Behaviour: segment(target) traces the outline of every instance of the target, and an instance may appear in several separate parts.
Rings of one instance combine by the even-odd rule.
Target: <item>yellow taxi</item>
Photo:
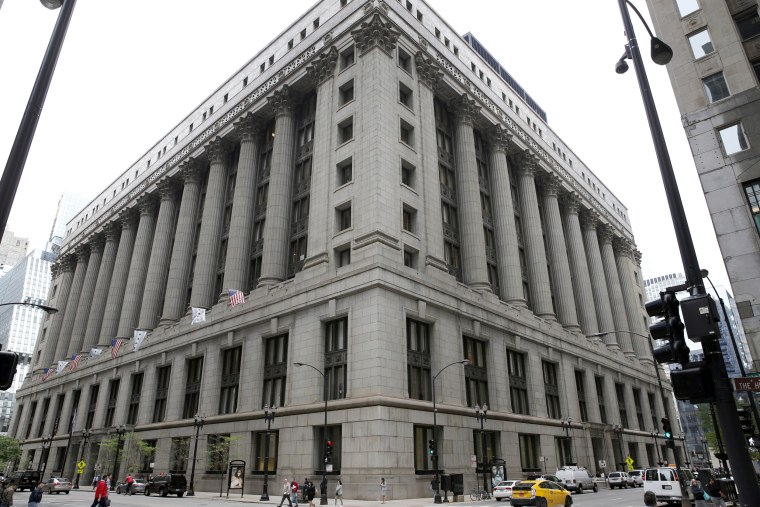
[[[570,507],[573,502],[570,492],[555,482],[543,479],[521,481],[513,486],[512,491],[511,506],[558,507]]]

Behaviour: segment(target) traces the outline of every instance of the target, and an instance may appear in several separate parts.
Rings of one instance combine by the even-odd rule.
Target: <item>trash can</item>
[[[443,474],[440,476],[441,482],[441,490],[446,491],[451,491],[452,489],[452,482],[451,478],[452,476],[448,474]]]
[[[451,485],[451,489],[452,493],[456,496],[464,494],[464,485],[463,474],[450,474]]]

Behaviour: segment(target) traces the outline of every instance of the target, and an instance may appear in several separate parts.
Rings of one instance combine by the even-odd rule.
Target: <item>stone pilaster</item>
[[[607,284],[615,329],[621,331],[629,331],[630,329],[627,317],[616,263],[612,245],[613,231],[606,225],[598,228],[598,236],[600,239],[600,247],[605,277]],[[635,357],[632,346],[631,335],[626,332],[617,333],[617,341],[622,351],[627,357],[631,358]]]
[[[157,186],[160,197],[159,211],[156,223],[155,233],[151,249],[147,271],[144,294],[142,299],[137,328],[144,330],[154,329],[158,322],[168,274],[172,240],[174,236],[178,187],[174,180],[166,178],[158,182]]]
[[[82,350],[87,351],[97,344],[105,310],[109,287],[112,276],[117,253],[118,241],[120,230],[115,223],[108,223],[104,228],[105,245],[103,251],[98,272],[98,276],[93,293],[91,306],[84,335],[84,340]]]
[[[580,330],[574,297],[567,250],[559,206],[558,195],[561,188],[561,180],[555,174],[549,174],[543,180],[543,194],[544,216],[546,231],[546,243],[549,253],[549,263],[552,275],[552,284],[555,295],[555,304],[558,320],[566,328],[573,331]]]
[[[515,217],[508,163],[506,156],[511,137],[507,130],[496,124],[488,131],[489,151],[489,163],[492,179],[492,190],[491,194],[496,245],[499,277],[499,282],[503,299],[509,303],[525,307],[526,303],[523,291],[521,267]]]
[[[475,101],[465,94],[451,104],[455,120],[455,146],[457,197],[459,223],[463,225],[459,229],[463,271],[463,281],[473,289],[483,291],[491,291],[487,270],[481,201],[474,137],[473,124],[480,110]]]
[[[164,303],[160,325],[178,321],[185,311],[186,303],[186,296],[194,236],[199,204],[201,173],[201,166],[195,159],[190,159],[181,165],[181,176],[184,182],[183,190],[170,262],[165,294]]]
[[[272,285],[284,280],[287,274],[289,243],[292,184],[293,177],[295,130],[292,94],[288,86],[284,86],[268,99],[276,112],[275,137],[273,148],[263,246],[261,275],[258,286]]]
[[[595,305],[600,332],[606,333],[602,338],[604,342],[610,349],[619,350],[619,346],[614,332],[615,328],[609,296],[597,233],[598,216],[593,212],[583,213],[582,220],[584,241]]]
[[[555,318],[552,302],[552,297],[542,228],[539,211],[535,181],[535,173],[539,170],[537,156],[527,150],[518,156],[517,170],[519,182],[520,210],[523,228],[523,239],[526,251],[526,264],[530,286],[531,301],[533,313],[540,317],[550,319]]]
[[[51,304],[58,308],[66,308],[68,299],[70,292],[74,274],[75,258],[70,255],[65,255],[60,258],[52,268],[55,275],[53,285],[58,285],[57,294],[51,300]],[[50,366],[57,358],[56,351],[58,339],[63,321],[64,312],[59,312],[50,317],[51,321],[46,331],[44,346],[40,360],[36,365],[42,368]]]
[[[621,238],[615,238],[612,243],[618,272],[620,279],[622,294],[624,301],[626,313],[631,332],[636,334],[631,335],[633,351],[636,357],[641,361],[651,361],[648,344],[648,330],[642,317],[641,304],[638,296],[637,285],[633,274],[632,265],[633,261],[632,246],[630,242]]]
[[[103,322],[100,332],[99,345],[110,345],[112,339],[116,338],[124,296],[135,239],[137,226],[136,221],[136,214],[131,208],[120,213],[122,229],[111,282],[109,288]]]
[[[57,337],[58,342],[56,349],[55,359],[60,360],[69,357],[67,353],[70,347],[71,343],[72,332],[76,318],[77,311],[87,270],[87,264],[89,253],[89,248],[86,244],[76,248],[75,254],[77,258],[77,262],[69,296],[67,300],[66,308],[60,333]]]
[[[582,330],[585,335],[589,335],[599,332],[599,328],[595,311],[595,306],[587,259],[579,217],[580,201],[576,194],[564,194],[562,201],[564,209],[566,243],[569,257],[569,264],[572,275],[573,287],[575,296],[577,313]]]
[[[102,236],[96,236],[89,239],[90,254],[80,297],[70,343],[67,354],[68,357],[75,353],[82,351],[84,342],[85,334],[93,299],[105,243]]]

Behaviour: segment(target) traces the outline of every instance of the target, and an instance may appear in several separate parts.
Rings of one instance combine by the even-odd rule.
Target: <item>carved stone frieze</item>
[[[375,48],[383,50],[388,56],[392,55],[401,32],[396,31],[390,22],[383,21],[383,17],[379,13],[375,13],[370,21],[366,21],[362,22],[360,28],[352,31],[351,34],[355,41],[361,55]]]
[[[310,79],[319,84],[333,77],[339,54],[338,50],[335,46],[331,46],[328,50],[319,55],[319,58],[312,64],[307,67],[306,71]]]

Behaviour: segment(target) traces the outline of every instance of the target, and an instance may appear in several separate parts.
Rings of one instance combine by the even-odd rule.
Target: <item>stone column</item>
[[[284,280],[287,274],[290,228],[290,215],[292,203],[292,185],[294,165],[295,122],[293,110],[293,95],[286,84],[267,99],[275,111],[276,120],[275,127],[275,138],[273,147],[265,227],[264,231],[261,276],[259,280],[259,286],[273,285]]]
[[[120,232],[115,223],[108,223],[104,228],[105,243],[98,273],[98,275],[93,294],[91,306],[84,335],[84,340],[82,350],[87,351],[97,344],[100,330],[102,325],[105,308],[118,247],[118,236]]]
[[[67,354],[68,357],[83,350],[86,327],[91,309],[94,293],[99,271],[105,242],[102,236],[90,237],[89,244],[90,254],[80,298],[76,312],[76,317]]]
[[[631,245],[627,240],[620,238],[613,238],[613,249],[623,297],[625,310],[631,333],[630,337],[632,344],[631,357],[635,356],[641,360],[647,358],[647,353],[648,347],[642,342],[648,338],[648,330],[643,328],[644,324],[640,314],[641,303],[638,298],[638,296],[630,267],[632,260]]]
[[[555,316],[552,303],[552,297],[543,234],[540,217],[535,182],[535,174],[538,170],[538,160],[535,154],[525,151],[519,157],[517,170],[519,182],[519,198],[523,232],[523,238],[526,251],[526,264],[530,286],[532,309],[534,314],[543,318],[554,320]]]
[[[218,260],[221,234],[223,225],[228,166],[228,157],[231,147],[229,143],[221,138],[217,137],[206,146],[210,167],[201,221],[193,279],[191,295],[191,307],[210,308],[216,300],[214,293],[216,273],[218,268]]]
[[[495,125],[488,131],[489,153],[489,162],[492,178],[492,190],[491,194],[496,245],[499,277],[499,283],[502,290],[502,299],[511,304],[524,307],[526,303],[523,291],[523,284],[515,217],[515,207],[512,197],[512,191],[508,165],[506,155],[511,136],[506,130],[499,125]]]
[[[424,212],[421,217],[424,221],[424,241],[420,244],[427,252],[420,252],[424,259],[426,270],[435,268],[441,272],[448,273],[444,252],[443,226],[441,218],[441,197],[439,180],[438,153],[435,124],[434,91],[442,76],[442,72],[437,64],[431,59],[426,58],[422,52],[418,52],[415,56],[415,61],[418,79],[418,109],[420,116],[420,149],[422,155],[419,170]]]
[[[463,281],[473,289],[481,291],[491,291],[487,269],[481,200],[474,137],[473,124],[480,110],[475,101],[464,94],[453,102],[451,109],[455,118],[455,151],[457,199],[460,228],[459,229],[463,271]]]
[[[644,363],[653,366],[655,366],[651,348],[652,344],[649,337],[648,322],[648,316],[643,305],[638,305],[635,312],[638,316],[637,322],[640,327],[640,332],[646,336],[646,338],[642,338],[640,342],[634,342],[634,349],[638,358]],[[632,247],[632,257],[629,263],[629,268],[631,275],[629,278],[636,287],[635,292],[641,295],[641,301],[646,293],[644,286],[644,281],[641,269],[641,252]],[[637,272],[639,276],[635,276]],[[640,298],[636,297],[637,301]]]
[[[57,293],[51,297],[51,305],[53,302],[58,309],[66,307],[72,283],[75,263],[74,258],[70,255],[63,256],[53,265],[52,270],[55,274],[53,282],[53,286],[58,285]],[[36,365],[40,367],[47,367],[51,365],[56,358],[56,349],[61,328],[63,321],[64,312],[59,312],[49,317],[51,321],[45,332],[45,341],[40,360]]]
[[[155,421],[152,420],[156,390],[154,387],[148,395],[144,389],[141,394],[140,403],[138,409],[137,425],[148,424]],[[141,361],[139,365],[143,370],[144,374],[143,379],[143,388],[150,386],[156,386],[157,378],[157,369],[160,365],[150,363],[145,366]]]
[[[567,250],[559,206],[558,195],[561,188],[561,179],[552,173],[543,179],[543,204],[546,233],[546,244],[549,251],[549,263],[552,275],[552,284],[555,295],[555,305],[559,322],[567,329],[573,331],[580,331],[579,327]]]
[[[136,213],[131,209],[121,211],[120,218],[122,225],[121,234],[112,277],[108,292],[105,310],[98,343],[104,345],[110,345],[112,339],[116,337],[124,296],[132,253],[135,242],[136,228]]]
[[[612,245],[612,241],[613,233],[609,226],[604,225],[598,229],[598,235],[600,239],[600,246],[604,271],[607,284],[615,329],[621,331],[629,331],[629,327],[616,263]],[[632,346],[631,335],[626,332],[617,333],[617,341],[626,357],[631,358],[635,357]]]
[[[583,213],[582,221],[584,240],[594,298],[598,324],[601,332],[607,332],[602,338],[605,344],[612,350],[620,350],[615,333],[611,333],[615,328],[610,301],[597,234],[597,215],[593,212]]]
[[[145,286],[145,281],[149,263],[156,221],[156,198],[150,194],[144,194],[138,200],[140,215],[135,242],[125,289],[124,299],[116,335],[123,338],[131,338],[136,327]]]
[[[199,206],[201,171],[200,164],[193,159],[189,159],[181,165],[181,176],[184,180],[184,184],[171,257],[161,320],[161,325],[178,321],[184,313],[186,308],[186,293],[192,255],[193,243]]]
[[[562,202],[564,209],[566,243],[569,256],[569,264],[571,272],[576,303],[576,308],[582,330],[585,335],[589,335],[599,332],[587,259],[579,218],[580,201],[576,194],[570,193],[563,196]]]
[[[254,199],[256,188],[256,163],[259,157],[258,141],[259,135],[259,125],[250,113],[236,123],[236,130],[240,136],[240,151],[232,209],[225,266],[223,288],[248,292],[248,269],[250,265],[254,212]],[[226,300],[228,295],[225,291],[222,295],[222,300]]]
[[[71,344],[71,338],[76,316],[78,306],[87,270],[87,263],[89,251],[89,245],[82,245],[76,248],[75,254],[77,258],[77,262],[69,296],[66,303],[66,307],[60,332],[57,338],[57,343],[55,355],[56,360],[68,358],[67,353]]]
[[[175,229],[176,207],[178,189],[176,183],[173,179],[163,178],[157,185],[160,196],[160,203],[155,233],[150,254],[144,292],[140,310],[137,329],[150,330],[155,328],[158,322],[161,310],[161,305],[166,285],[172,241]]]

